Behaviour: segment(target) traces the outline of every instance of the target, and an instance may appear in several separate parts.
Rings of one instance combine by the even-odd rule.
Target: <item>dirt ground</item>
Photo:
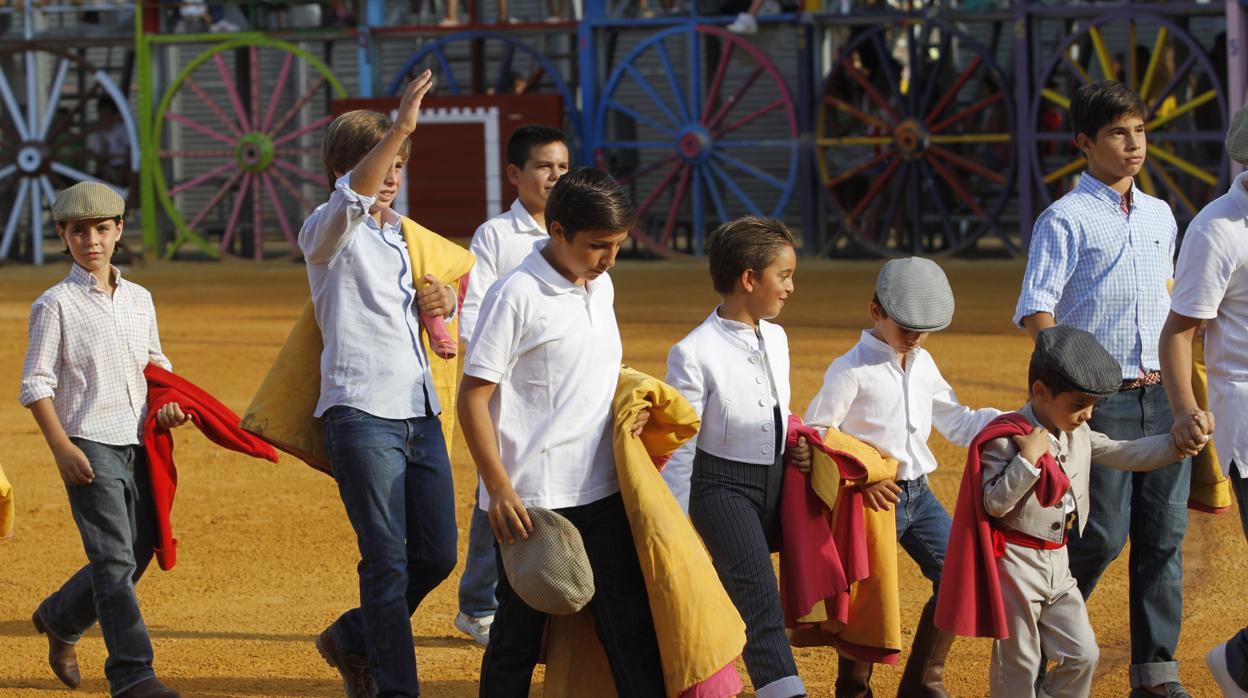
[[[174,515],[180,562],[167,574],[152,566],[138,590],[154,641],[157,672],[187,696],[342,696],[341,684],[312,647],[313,636],[357,599],[357,547],[331,479],[286,456],[276,465],[220,451],[188,427],[178,432],[180,480]],[[65,694],[45,664],[46,641],[33,633],[29,619],[34,606],[85,561],[61,482],[33,420],[16,401],[30,301],[66,272],[55,263],[43,268],[7,267],[0,270],[0,462],[15,487],[18,513],[15,539],[0,545],[0,696],[52,696]],[[307,295],[304,269],[288,262],[162,263],[131,269],[128,276],[154,293],[164,348],[178,371],[242,412],[265,373]],[[931,338],[928,347],[966,405],[1014,408],[1023,402],[1029,340],[1009,324],[1022,270],[1021,262],[945,262],[959,303],[953,326]],[[1203,653],[1248,622],[1248,600],[1236,590],[1248,574],[1248,559],[1234,513],[1217,516],[1192,513],[1185,551],[1184,631],[1178,652],[1184,682],[1195,697],[1218,695],[1203,663]],[[866,321],[866,309],[878,263],[801,262],[796,292],[780,320],[791,337],[793,408],[800,413],[818,388],[828,362],[851,346]],[[662,375],[667,349],[707,316],[715,301],[702,262],[626,263],[613,272],[626,361],[640,369]],[[452,627],[459,570],[420,607],[413,622],[424,696],[474,697],[481,650]],[[1128,640],[1126,555],[1109,570],[1089,603],[1102,654],[1095,696],[1124,696],[1127,691]],[[962,639],[955,645],[947,675],[955,696],[987,696],[988,641]],[[831,696],[837,656],[829,649],[796,650],[802,676],[814,696]],[[937,495],[952,510],[965,452],[934,435],[941,467],[932,478]],[[930,590],[914,563],[901,554],[903,625],[908,639]],[[84,682],[78,693],[107,693],[102,668],[106,653],[98,631],[89,632],[79,647]],[[462,532],[470,510],[474,472],[461,439],[452,449]],[[901,669],[888,667],[877,670],[877,694],[893,695]]]

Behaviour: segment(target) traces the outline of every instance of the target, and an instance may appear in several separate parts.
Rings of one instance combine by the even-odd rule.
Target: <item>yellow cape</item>
[[[745,643],[745,624],[724,589],[700,539],[655,466],[655,459],[664,459],[695,434],[701,422],[695,410],[677,390],[644,373],[625,367],[621,371],[613,404],[615,419],[613,444],[620,487],[647,587],[669,698],[674,698],[717,673],[740,655]],[[616,694],[609,669],[588,610],[568,616],[552,616],[548,642],[544,692],[545,698],[614,698]],[[627,432],[642,409],[650,409],[650,418],[638,439]]]
[[[316,469],[332,474],[324,447],[322,421],[313,416],[320,392],[320,360],[323,344],[310,298],[305,305],[277,358],[242,418],[242,427],[280,449],[298,457]],[[412,264],[413,278],[417,283],[426,274],[431,274],[443,282],[454,283],[469,272],[476,259],[467,250],[403,216],[401,225]],[[421,332],[435,388],[442,408],[441,421],[449,452],[454,430],[455,405],[459,372],[457,359],[441,360],[429,346],[427,333]],[[450,336],[457,336],[457,318],[446,323]]]
[[[0,467],[0,541],[11,537],[13,531],[15,518],[15,506],[11,486],[4,473]]]

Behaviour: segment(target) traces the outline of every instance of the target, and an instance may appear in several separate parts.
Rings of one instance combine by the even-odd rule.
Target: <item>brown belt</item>
[[[1138,378],[1130,380],[1124,380],[1120,387],[1120,391],[1126,391],[1138,389],[1147,386],[1160,384],[1162,381],[1162,374],[1158,371],[1151,371],[1145,372],[1141,370],[1141,374]]]

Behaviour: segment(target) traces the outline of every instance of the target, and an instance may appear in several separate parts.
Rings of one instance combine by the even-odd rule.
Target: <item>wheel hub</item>
[[[258,132],[252,132],[243,136],[240,140],[236,150],[236,155],[240,168],[249,173],[259,173],[265,171],[271,164],[275,155],[272,140],[265,134]]]
[[[691,164],[698,164],[704,162],[710,157],[713,150],[713,139],[709,131],[699,124],[695,124],[684,129],[679,136],[677,143],[677,150],[681,158]]]
[[[930,145],[930,135],[925,126],[914,119],[910,119],[901,123],[897,128],[894,135],[894,142],[899,153],[903,160],[910,161],[921,159],[925,154]]]
[[[46,160],[44,150],[41,144],[32,143],[22,144],[17,153],[16,163],[19,169],[23,174],[32,175],[41,171]]]

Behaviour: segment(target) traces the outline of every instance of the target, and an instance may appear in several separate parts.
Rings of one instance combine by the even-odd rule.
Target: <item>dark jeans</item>
[[[619,698],[652,698],[666,695],[663,671],[644,579],[621,495],[617,493],[589,504],[555,510],[573,524],[581,535],[594,577],[595,593],[587,607],[593,616],[598,637],[605,651]],[[547,615],[528,606],[513,591],[496,545],[496,566],[499,574],[496,592],[498,604],[481,667],[479,695],[483,698],[528,698],[533,671],[539,659]]]
[[[1117,558],[1129,537],[1132,542],[1129,559],[1129,606],[1132,652],[1132,664],[1129,671],[1131,687],[1152,686],[1180,680],[1174,654],[1180,632],[1182,613],[1182,582],[1181,549],[1187,525],[1187,503],[1190,487],[1190,459],[1185,459],[1155,471],[1134,473],[1119,471],[1093,463],[1090,484],[1090,513],[1083,535],[1073,528],[1069,540],[1070,568],[1085,599],[1089,596],[1106,568]],[[1118,393],[1097,403],[1089,423],[1090,427],[1120,441],[1170,432],[1172,417],[1163,385],[1154,385]]]
[[[1229,674],[1240,688],[1248,691],[1248,626],[1237,633],[1227,644],[1226,655]],[[1230,467],[1230,478],[1232,489],[1235,495],[1242,529],[1248,539],[1248,480],[1240,477],[1237,465],[1233,462]]]
[[[152,645],[140,610],[134,587],[152,558],[154,539],[154,512],[147,464],[140,446],[112,446],[74,437],[73,442],[85,453],[95,474],[91,484],[66,487],[71,510],[81,536],[88,562],[58,590],[44,600],[36,610],[45,627],[62,642],[75,643],[97,620],[109,654],[104,669],[113,695],[154,676]]]
[[[806,696],[785,631],[783,609],[769,548],[779,529],[779,505],[785,465],[781,454],[771,465],[743,463],[717,457],[698,450],[695,455],[690,485],[689,516],[709,552],[719,578],[745,623],[747,642],[742,655],[758,698]]]
[[[895,510],[897,538],[902,547],[919,566],[922,573],[933,585],[933,598],[939,585],[952,524],[950,516],[929,487],[928,479],[925,475],[911,480],[898,480],[897,485],[901,488],[900,499]]]
[[[453,485],[445,441],[438,417],[386,420],[350,407],[334,406],[324,414],[326,446],[345,509],[356,534],[359,549],[360,607],[345,612],[329,629],[332,639],[347,652],[367,656],[381,697],[420,695],[410,617],[426,595],[451,574],[456,560],[456,532]]]

